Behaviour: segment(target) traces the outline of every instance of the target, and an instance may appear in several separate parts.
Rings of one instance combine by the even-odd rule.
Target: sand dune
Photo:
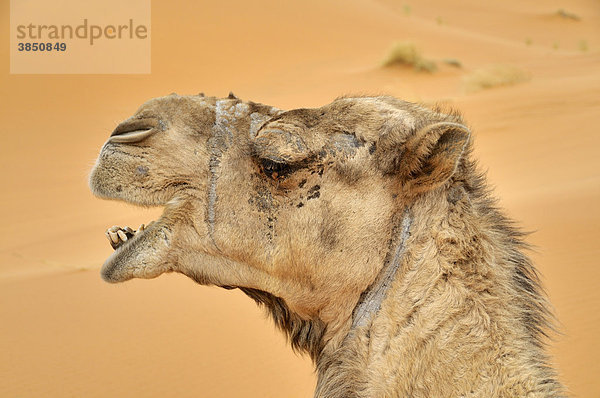
[[[410,3],[391,0],[307,1],[296,4],[266,0],[230,2],[152,2],[152,75],[8,75],[7,41],[0,45],[5,68],[0,77],[2,119],[0,153],[0,199],[5,226],[0,233],[0,360],[0,397],[109,396],[310,397],[315,383],[310,360],[295,355],[259,309],[240,293],[198,286],[181,276],[169,275],[150,281],[136,281],[114,286],[101,282],[98,269],[111,250],[102,233],[109,225],[137,225],[155,218],[160,211],[93,199],[85,180],[99,148],[115,125],[149,98],[171,93],[225,95],[231,90],[241,97],[285,108],[323,105],[341,94],[384,93],[415,101],[439,102],[461,109],[475,131],[476,154],[508,213],[532,234],[529,240],[537,247],[532,254],[541,272],[563,332],[550,345],[557,368],[573,396],[600,397],[599,373],[600,275],[598,241],[600,237],[600,138],[595,123],[600,123],[600,8],[596,1],[483,3],[475,1]],[[463,79],[478,69],[500,64],[511,65],[530,74],[531,80],[513,85],[468,93]],[[380,64],[391,44],[398,40],[413,41],[424,56],[439,63],[437,73],[417,73],[409,68],[380,68]],[[561,7],[581,17],[578,21],[557,15]],[[8,2],[2,3],[2,24],[8,24]],[[461,69],[443,63],[446,58],[459,60]]]

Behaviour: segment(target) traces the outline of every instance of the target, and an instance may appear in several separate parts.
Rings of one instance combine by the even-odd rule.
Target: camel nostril
[[[109,139],[110,142],[119,143],[129,143],[138,142],[154,134],[157,130],[150,128],[152,129],[140,130],[136,130],[128,132],[119,133],[116,135],[113,133]]]
[[[158,131],[157,127],[162,130],[164,130],[163,126],[157,119],[151,118],[144,118],[142,119],[138,119],[128,120],[118,125],[111,135],[109,139],[111,142],[124,143],[138,142],[148,137]]]

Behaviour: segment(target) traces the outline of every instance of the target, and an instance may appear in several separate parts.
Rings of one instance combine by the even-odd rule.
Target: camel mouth
[[[168,271],[169,267],[165,262],[161,260],[162,256],[170,250],[173,240],[174,226],[168,215],[173,208],[181,204],[181,198],[172,198],[164,207],[163,212],[157,219],[150,222],[146,225],[142,224],[136,229],[129,227],[114,226],[106,230],[105,235],[114,250],[104,263],[101,270],[101,275],[104,280],[110,283],[119,283],[134,278],[150,279]]]
[[[113,249],[116,250],[131,244],[131,242],[142,237],[143,234],[157,222],[154,220],[147,224],[141,224],[136,230],[128,226],[123,227],[119,226],[113,226],[109,228],[105,231],[105,235]]]
[[[171,229],[159,220],[150,222],[146,225],[142,224],[137,230],[127,227],[114,226],[108,229],[105,234],[114,250],[103,264],[100,273],[105,282],[114,283],[124,282],[133,278],[153,278],[162,273],[160,264],[156,264],[156,248],[168,249],[170,242],[168,233]]]
[[[153,220],[146,224],[141,224],[136,230],[128,226],[123,227],[115,225],[105,230],[105,236],[115,251],[130,245],[137,241],[141,240],[144,236],[154,230],[162,228],[168,225],[169,223],[165,218],[165,213],[182,202],[180,197],[174,197],[164,204],[163,212],[157,220]],[[136,204],[135,202],[125,201],[128,203]]]

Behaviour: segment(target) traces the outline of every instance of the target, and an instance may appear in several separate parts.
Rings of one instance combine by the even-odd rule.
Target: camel
[[[285,111],[235,97],[181,96],[174,94],[145,102],[134,115],[117,126],[101,150],[90,176],[90,188],[97,197],[140,205],[165,207],[161,218],[136,230],[114,226],[105,233],[116,251],[105,261],[100,275],[111,284],[135,278],[154,278],[169,271],[183,274],[200,284],[240,290],[266,308],[295,350],[311,355],[318,376],[315,397],[556,397],[565,394],[545,351],[546,334],[552,330],[552,316],[535,268],[526,255],[525,235],[500,211],[472,157],[472,134],[458,112],[428,107],[386,96],[341,97],[326,106]]]

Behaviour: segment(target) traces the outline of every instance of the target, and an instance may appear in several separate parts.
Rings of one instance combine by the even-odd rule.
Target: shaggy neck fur
[[[550,325],[548,308],[531,261],[521,251],[526,248],[522,234],[498,211],[489,195],[482,176],[476,173],[474,164],[463,160],[456,174],[446,186],[417,198],[403,218],[395,251],[389,265],[383,267],[375,283],[362,295],[340,345],[322,341],[326,327],[319,319],[306,320],[289,311],[284,301],[264,292],[242,289],[247,294],[269,309],[277,325],[286,332],[294,348],[308,352],[317,364],[318,380],[315,397],[522,397],[562,397],[562,390],[543,350],[542,339]]]
[[[372,320],[351,330],[343,344],[333,350],[326,349],[317,362],[319,378],[315,397],[549,397],[562,396],[562,390],[543,350],[541,339],[549,324],[549,313],[533,265],[521,251],[526,247],[522,240],[523,235],[496,208],[485,187],[483,177],[477,174],[472,163],[463,160],[456,174],[446,186],[416,199],[411,210],[413,221],[395,276],[381,305]]]

